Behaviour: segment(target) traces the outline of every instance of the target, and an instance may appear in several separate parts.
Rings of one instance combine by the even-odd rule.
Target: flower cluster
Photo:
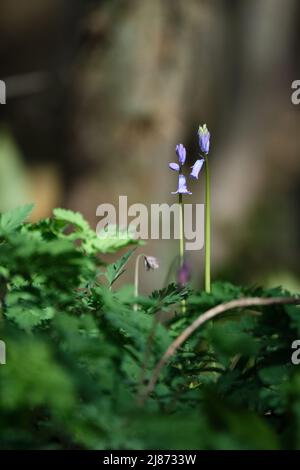
[[[176,152],[178,159],[178,164],[176,163],[170,163],[169,165],[170,169],[179,173],[178,178],[178,187],[177,191],[172,193],[173,194],[192,194],[187,188],[186,179],[182,172],[182,168],[186,160],[186,150],[183,144],[178,144],[176,147]]]
[[[186,177],[183,175],[182,168],[184,166],[186,159],[186,150],[183,144],[178,144],[176,147],[176,152],[178,159],[178,163],[169,163],[169,168],[174,171],[178,172],[178,186],[177,191],[171,193],[173,194],[192,194],[187,187]],[[205,123],[204,125],[199,127],[198,132],[199,145],[201,153],[206,155],[209,153],[210,143],[210,133]],[[198,179],[201,170],[203,166],[205,161],[205,157],[200,154],[198,158],[192,167],[192,170],[190,174],[190,178]]]

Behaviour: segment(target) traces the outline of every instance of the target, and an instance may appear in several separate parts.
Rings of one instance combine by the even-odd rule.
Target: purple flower
[[[186,158],[186,150],[183,144],[178,144],[176,147],[176,153],[178,157],[179,163],[181,166],[184,165]]]
[[[184,175],[183,174],[179,174],[178,184],[178,188],[176,192],[172,192],[172,194],[192,194],[187,188],[186,179]]]
[[[195,163],[192,168],[192,172],[190,174],[191,177],[195,179],[198,179],[199,174],[203,166],[205,160],[202,158],[203,159],[198,159]]]
[[[186,158],[186,150],[183,144],[178,144],[176,147],[176,153],[178,157],[178,160],[179,164],[175,163],[171,163],[169,164],[169,168],[173,170],[178,172],[180,171],[180,167],[184,165]]]
[[[179,285],[183,287],[184,286],[190,281],[191,277],[191,273],[190,266],[184,260],[184,262],[180,268],[179,269],[177,275],[177,281]]]
[[[210,132],[209,132],[207,127],[205,123],[204,125],[199,127],[198,133],[199,143],[200,148],[203,153],[207,154],[209,153],[210,143]]]
[[[169,168],[173,170],[178,172],[180,170],[180,166],[176,163],[169,163]]]

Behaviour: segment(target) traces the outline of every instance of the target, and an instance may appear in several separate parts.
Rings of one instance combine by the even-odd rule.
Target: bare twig
[[[156,384],[162,369],[171,357],[178,349],[194,332],[198,328],[206,322],[226,311],[237,308],[256,306],[280,305],[289,304],[295,305],[300,304],[300,298],[288,297],[264,298],[255,297],[251,298],[244,298],[230,301],[226,303],[220,304],[208,310],[202,314],[190,325],[173,341],[157,364],[146,388],[143,395],[143,403],[147,397],[153,390]]]

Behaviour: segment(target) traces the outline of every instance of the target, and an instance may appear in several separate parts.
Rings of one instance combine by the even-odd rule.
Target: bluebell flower
[[[209,132],[206,124],[202,125],[204,126],[199,126],[198,135],[199,140],[199,144],[200,148],[203,153],[207,154],[209,153],[210,143],[210,132]]]
[[[192,172],[190,174],[191,177],[195,179],[198,179],[199,174],[202,168],[205,161],[203,158],[201,158],[196,161],[192,168]]]
[[[186,150],[183,144],[178,144],[176,147],[176,152],[178,159],[178,163],[169,163],[169,168],[179,173],[178,178],[178,188],[176,192],[172,192],[172,194],[192,194],[187,188],[186,179],[184,175],[182,173],[182,167],[184,164],[186,160]]]
[[[186,150],[183,144],[178,144],[176,147],[176,152],[178,159],[179,164],[175,163],[171,163],[169,164],[169,168],[175,171],[179,172],[181,167],[182,166],[183,166],[186,160]]]
[[[180,168],[179,164],[175,163],[169,163],[169,168],[175,171],[179,172]]]
[[[186,150],[183,144],[178,144],[176,147],[176,153],[178,157],[179,163],[181,166],[184,165],[186,158]]]
[[[180,173],[179,175],[178,182],[178,188],[176,192],[172,192],[172,194],[187,194],[191,195],[192,194],[187,188],[186,179],[184,175]]]
[[[183,287],[190,281],[191,277],[191,270],[189,265],[185,260],[182,265],[179,269],[177,275],[177,282],[179,285]]]

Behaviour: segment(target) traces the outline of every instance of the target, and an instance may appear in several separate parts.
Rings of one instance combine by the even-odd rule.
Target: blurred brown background
[[[176,177],[167,169],[167,163],[173,160],[175,144],[182,141],[188,149],[190,165],[198,154],[196,133],[199,123],[207,123],[212,133],[211,160],[213,179],[213,251],[215,276],[239,282],[274,284],[283,283],[287,288],[299,289],[299,253],[300,107],[291,103],[291,82],[300,78],[298,46],[300,38],[300,3],[296,0],[29,0],[0,0],[0,78],[7,83],[7,105],[0,105],[0,209],[5,210],[32,200],[36,201],[35,218],[49,215],[54,206],[62,206],[81,211],[96,226],[96,207],[103,202],[117,203],[119,195],[128,195],[129,203],[174,202],[170,192],[176,189]],[[162,271],[149,279],[152,287],[159,287],[176,252],[177,242],[151,242],[145,250],[161,258]],[[200,287],[202,254],[190,252],[195,282]],[[199,182],[190,184],[193,194],[189,202],[203,202],[203,176]]]

